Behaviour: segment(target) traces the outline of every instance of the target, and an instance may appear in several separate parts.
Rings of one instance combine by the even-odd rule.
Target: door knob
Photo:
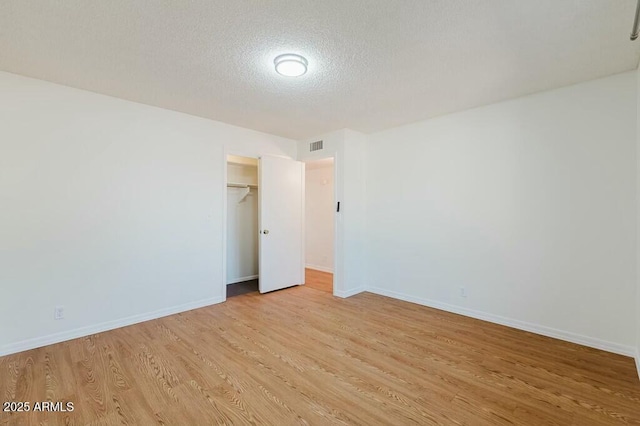
[[[269,230],[265,229],[263,232],[263,234],[267,235],[268,233],[269,235]]]

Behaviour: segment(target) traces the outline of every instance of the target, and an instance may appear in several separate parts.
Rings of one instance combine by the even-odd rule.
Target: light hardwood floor
[[[268,425],[313,424],[408,425],[412,424],[525,425],[577,425],[640,424],[640,385],[632,359],[368,293],[342,299],[302,286],[263,295],[255,293],[237,296],[221,304],[59,344],[0,358],[0,401],[71,401],[76,405],[73,413],[0,413],[0,425],[37,424],[127,424],[146,425],[263,424]]]
[[[307,287],[326,292],[333,293],[333,274],[312,269],[306,268],[305,271],[305,284]]]

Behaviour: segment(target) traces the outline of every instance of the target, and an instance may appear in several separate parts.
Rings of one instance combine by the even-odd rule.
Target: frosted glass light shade
[[[284,76],[291,77],[297,77],[302,75],[306,73],[308,64],[307,60],[303,57],[299,55],[295,54],[285,54],[277,56],[274,60],[276,72]]]

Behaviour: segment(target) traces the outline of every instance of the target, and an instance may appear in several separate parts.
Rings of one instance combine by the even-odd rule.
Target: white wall
[[[364,250],[365,242],[365,198],[366,194],[365,177],[365,148],[366,138],[364,134],[347,129],[343,129],[299,142],[298,147],[298,160],[307,161],[331,157],[335,157],[336,179],[336,201],[341,201],[341,211],[336,215],[337,227],[334,273],[334,295],[341,297],[347,297],[365,290]],[[320,139],[324,141],[324,150],[309,152],[309,143]]]
[[[366,203],[367,231],[367,278],[373,291],[626,354],[634,354],[636,326],[636,148],[636,75],[631,72],[446,116],[373,134],[367,146]],[[460,296],[460,287],[466,288],[467,298]]]
[[[343,245],[344,278],[346,291],[351,294],[364,290],[366,285],[365,272],[365,249],[368,242],[366,234],[366,221],[365,204],[366,200],[365,161],[367,135],[345,128],[343,149],[340,157],[343,161],[344,184],[341,210],[344,216]]]
[[[296,145],[293,141],[216,122],[6,73],[0,73],[0,287],[0,355],[9,353],[223,300],[223,225],[225,145],[248,155],[270,154],[296,157]],[[57,321],[53,320],[54,305],[65,305],[66,319]]]
[[[258,257],[258,188],[249,188],[227,187],[227,260],[226,265],[227,285],[257,278],[259,270]],[[229,163],[227,167],[228,182],[257,185],[258,181],[257,170],[257,160],[253,159],[254,165],[244,165]]]
[[[237,164],[229,162],[227,165],[227,181],[230,183],[258,185],[258,172],[257,159],[246,158],[246,160],[253,160],[253,164]],[[237,158],[243,158],[242,156]]]
[[[636,248],[637,252],[636,267],[637,265],[636,274],[636,286],[637,284],[636,295],[637,300],[636,309],[637,316],[636,321],[636,352],[635,356],[636,360],[636,365],[639,377],[640,377],[640,67],[637,72],[637,89],[636,120],[636,167],[637,179],[636,183],[637,201],[636,207],[637,225],[637,233]]]
[[[334,240],[334,216],[335,212],[334,199],[334,169],[332,163],[322,163],[318,166],[313,166],[312,163],[307,163],[305,178],[305,247],[306,267],[327,272],[333,272]]]

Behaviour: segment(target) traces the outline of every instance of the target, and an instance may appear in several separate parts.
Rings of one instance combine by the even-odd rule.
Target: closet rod
[[[253,184],[235,183],[227,183],[227,187],[244,188],[257,188],[258,186],[259,185]]]

